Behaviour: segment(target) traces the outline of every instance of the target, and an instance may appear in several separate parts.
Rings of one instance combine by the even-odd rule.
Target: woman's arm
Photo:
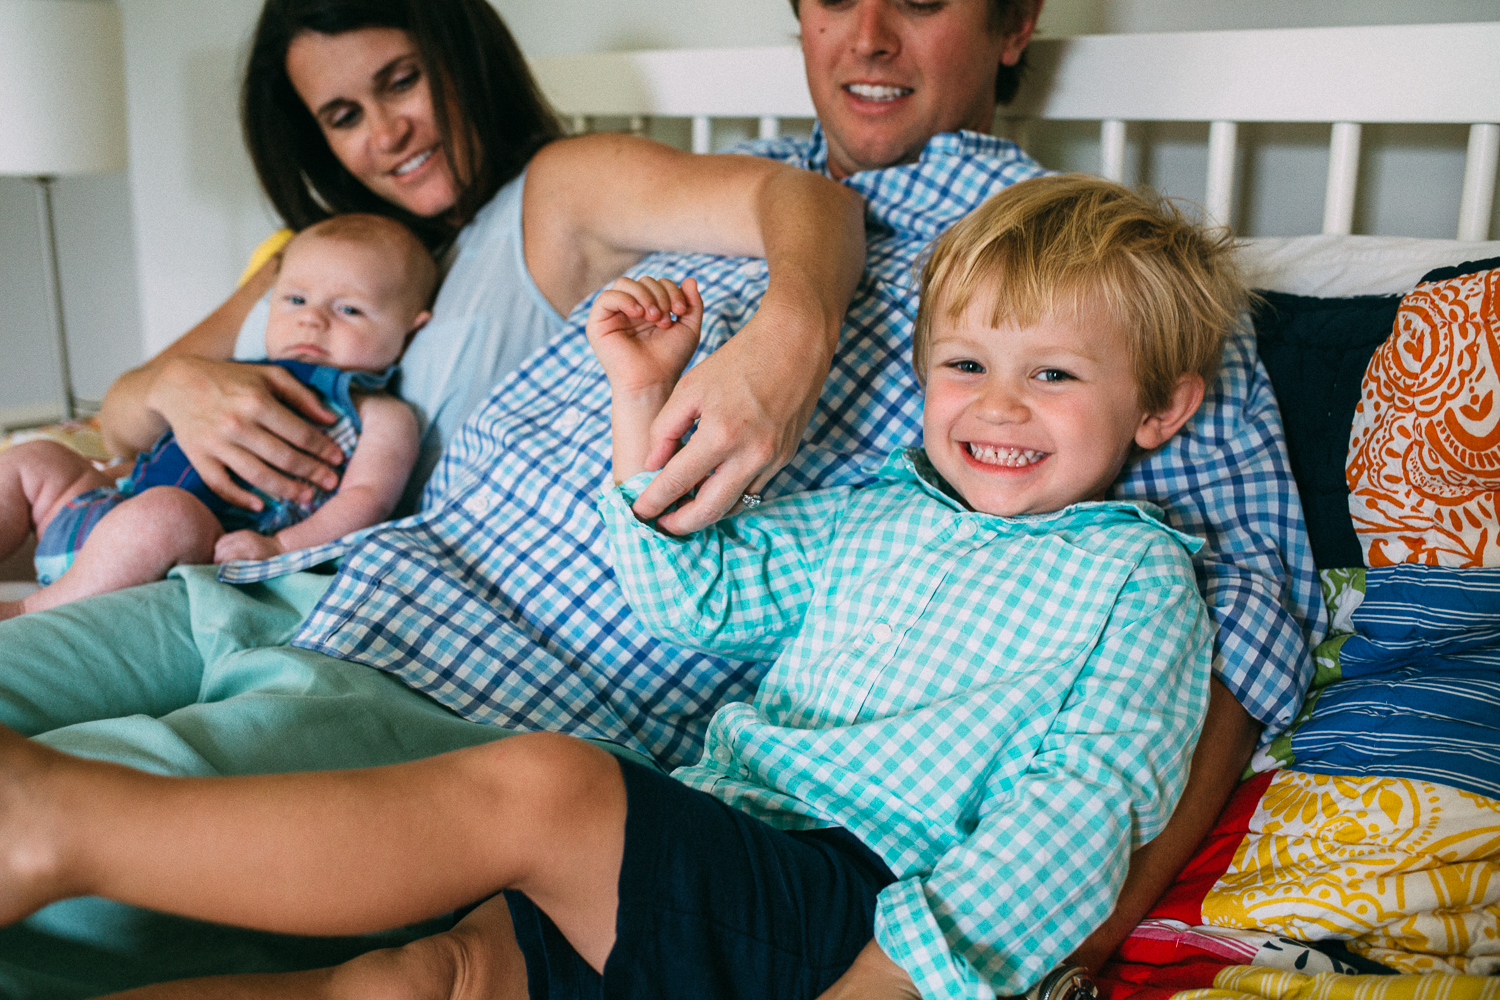
[[[229,361],[239,329],[253,306],[273,284],[279,258],[270,259],[209,316],[145,364],[120,376],[107,391],[99,416],[106,443],[113,453],[126,456],[147,448],[170,427],[183,450],[210,488],[232,503],[258,510],[259,500],[230,480],[228,469],[268,493],[303,502],[311,498],[310,481],[332,490],[339,483],[334,468],[344,460],[336,445],[308,421],[326,423],[334,419],[312,391],[279,367],[239,365]]]
[[[651,466],[666,468],[636,505],[639,515],[653,518],[711,474],[696,497],[659,519],[662,528],[679,534],[694,531],[726,513],[744,492],[760,489],[793,455],[827,374],[843,317],[864,264],[863,205],[856,194],[823,176],[756,157],[694,155],[628,136],[602,135],[554,142],[535,156],[528,172],[522,207],[526,261],[541,291],[563,312],[652,249],[765,257],[770,282],[756,317],[727,344],[684,376],[654,427]],[[675,443],[697,421],[690,444],[672,458]]]

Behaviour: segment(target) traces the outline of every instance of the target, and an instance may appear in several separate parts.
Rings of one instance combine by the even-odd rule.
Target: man
[[[251,585],[234,589],[188,573],[185,587],[214,591],[215,620],[192,623],[205,649],[201,703],[177,711],[170,731],[127,720],[106,727],[112,758],[158,770],[192,769],[185,759],[222,773],[356,766],[407,759],[496,737],[494,726],[559,730],[606,741],[671,767],[696,758],[712,710],[753,691],[763,666],[691,654],[652,640],[635,620],[612,578],[593,501],[609,463],[608,384],[590,356],[580,321],[520,369],[458,434],[429,484],[423,515],[373,531],[348,551],[333,583],[280,561],[240,578]],[[867,268],[837,343],[807,344],[799,378],[829,376],[797,455],[773,480],[763,475],[732,492],[772,493],[868,480],[872,464],[894,447],[920,440],[920,396],[908,362],[917,299],[911,266],[931,240],[994,190],[1043,171],[1013,145],[987,136],[999,78],[1012,78],[1041,6],[1021,0],[811,0],[799,10],[809,83],[822,122],[810,141],[773,140],[751,150],[841,178],[867,200]],[[1182,451],[1151,457],[1119,485],[1120,496],[1148,496],[1167,506],[1174,524],[1211,539],[1201,576],[1221,633],[1215,664],[1252,715],[1219,685],[1182,810],[1167,831],[1138,856],[1116,917],[1079,951],[1096,961],[1152,901],[1216,813],[1255,741],[1256,721],[1286,724],[1311,668],[1305,642],[1316,625],[1316,589],[1285,457],[1270,387],[1242,342],[1190,433],[1196,465],[1185,469]],[[767,285],[763,262],[656,254],[637,269],[676,280],[695,275],[704,289],[707,363],[733,364],[736,333],[755,312]],[[692,464],[692,447],[636,510],[649,516],[712,469]],[[898,986],[902,973],[875,948],[855,973]],[[397,962],[423,958],[464,939],[446,934],[395,953]],[[281,608],[281,633],[240,635],[243,619],[263,620],[268,605]],[[53,734],[53,745],[88,753],[99,726],[78,735]],[[675,515],[684,530],[725,512],[690,508]],[[131,928],[156,926],[135,913],[110,917]],[[23,937],[0,937],[5,954],[16,954]],[[240,616],[233,602],[254,603],[254,615]],[[183,971],[144,970],[135,981]],[[678,390],[691,399],[691,369]],[[30,925],[45,927],[53,907]],[[1288,588],[1283,563],[1297,570]]]

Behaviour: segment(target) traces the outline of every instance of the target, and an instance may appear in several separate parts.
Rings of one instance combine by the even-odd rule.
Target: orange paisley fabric
[[[1500,321],[1500,267],[1421,285],[1403,299],[1391,337],[1377,349],[1366,370],[1352,428],[1347,469],[1351,516],[1369,567],[1408,563],[1460,567],[1500,566]]]

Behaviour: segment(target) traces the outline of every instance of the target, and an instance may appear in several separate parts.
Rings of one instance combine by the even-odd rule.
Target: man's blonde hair
[[[950,321],[964,313],[976,295],[989,297],[991,325],[1030,325],[1056,313],[1079,314],[1087,303],[1100,308],[1124,330],[1141,406],[1152,413],[1165,409],[1180,377],[1196,371],[1209,387],[1217,374],[1225,338],[1248,301],[1232,257],[1233,241],[1224,230],[1208,230],[1190,221],[1170,202],[1087,174],[1036,177],[998,192],[940,237],[922,271],[922,292],[914,336],[913,362],[919,380],[925,385],[934,317],[940,309]]]

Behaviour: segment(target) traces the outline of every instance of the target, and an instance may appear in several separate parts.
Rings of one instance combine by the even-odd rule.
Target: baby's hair
[[[380,246],[385,255],[402,265],[402,286],[411,297],[410,302],[415,313],[430,305],[438,283],[438,271],[431,253],[407,226],[386,216],[364,213],[347,213],[332,216],[314,224],[299,232],[294,240],[308,236],[358,244]]]
[[[1125,330],[1134,378],[1146,412],[1164,410],[1181,375],[1197,372],[1209,387],[1218,372],[1224,341],[1249,299],[1233,259],[1233,240],[1226,231],[1199,227],[1165,199],[1089,175],[1067,174],[1033,178],[1000,191],[948,230],[937,242],[922,271],[922,292],[914,336],[913,361],[917,376],[925,385],[934,316],[940,308],[951,320],[961,315],[977,294],[989,297],[991,325],[1030,325],[1060,311],[1077,314],[1087,303],[1097,304]]]

